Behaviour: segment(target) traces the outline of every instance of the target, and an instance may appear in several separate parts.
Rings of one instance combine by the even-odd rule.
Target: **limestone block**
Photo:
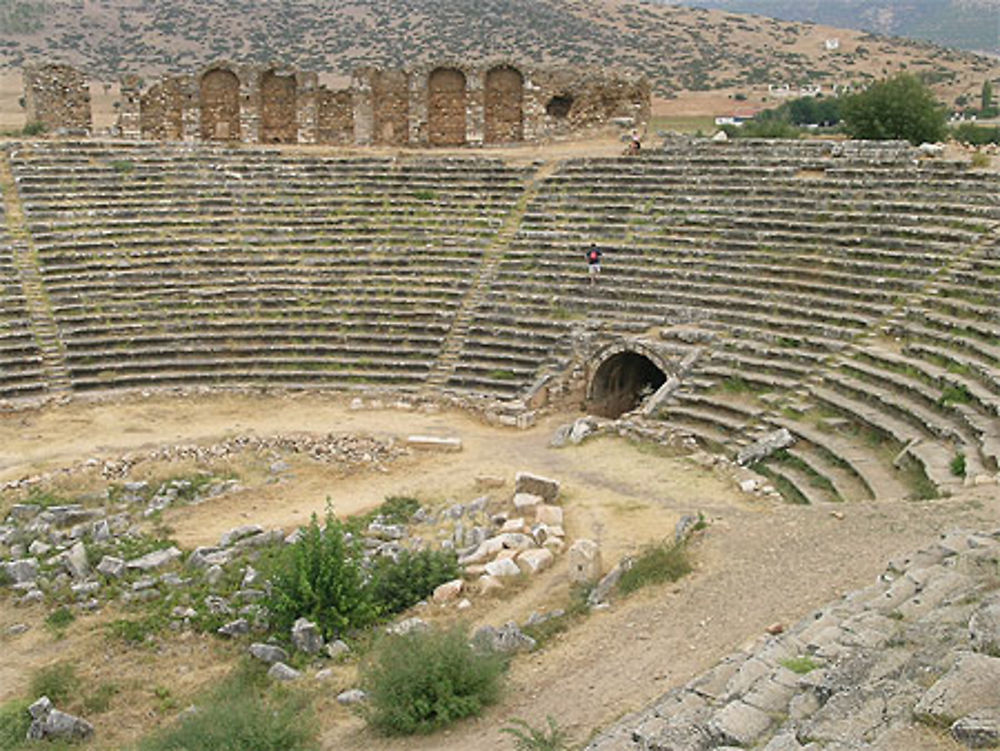
[[[518,472],[515,476],[515,493],[530,493],[536,495],[541,496],[543,500],[550,502],[554,501],[558,495],[560,485],[558,481],[552,479],[526,472]]]
[[[135,569],[143,571],[147,571],[163,567],[180,558],[182,554],[178,548],[172,546],[169,548],[155,551],[136,559],[127,562],[126,567],[129,569]]]
[[[554,555],[550,550],[543,548],[536,548],[534,549],[526,550],[519,553],[516,560],[518,566],[523,573],[528,574],[536,574],[550,567],[554,560]]]
[[[521,571],[517,564],[512,560],[508,558],[504,558],[486,563],[486,574],[492,576],[500,578],[520,575]]]
[[[291,641],[296,648],[308,654],[318,654],[323,647],[324,643],[323,638],[316,624],[305,618],[299,618],[294,623],[291,630]]]
[[[251,525],[243,525],[229,530],[222,534],[220,538],[220,546],[224,548],[232,545],[236,542],[242,539],[263,533],[264,529],[259,525],[253,524]]]
[[[513,500],[515,508],[519,513],[528,513],[533,511],[538,505],[542,503],[544,499],[539,495],[531,493],[515,493]]]
[[[983,709],[996,708],[998,698],[997,689],[1000,684],[1000,659],[975,653],[965,653],[960,656],[951,670],[931,686],[914,708],[914,715],[938,723],[948,723]]]
[[[301,673],[282,662],[277,662],[272,665],[267,674],[272,680],[285,681],[290,681],[295,680],[301,677]]]
[[[461,579],[455,579],[444,583],[435,588],[433,593],[432,598],[435,603],[441,604],[449,602],[455,599],[463,591],[464,581]]]
[[[727,743],[744,747],[749,747],[769,729],[772,720],[768,714],[739,700],[729,703],[716,714],[709,724],[709,728],[713,736],[720,737]]]
[[[250,655],[259,660],[268,664],[287,661],[288,657],[287,652],[280,647],[273,645],[262,643],[255,643],[250,645],[249,650]]]
[[[125,565],[124,560],[116,557],[105,555],[96,567],[97,572],[105,576],[113,578],[118,578],[124,573]]]
[[[458,452],[462,450],[462,442],[460,438],[454,437],[439,437],[419,435],[409,435],[406,440],[406,446],[414,450],[444,452]]]
[[[547,504],[539,504],[535,509],[535,519],[536,523],[552,526],[563,526],[563,509],[558,506]]]
[[[340,705],[348,706],[360,703],[366,700],[367,695],[362,689],[349,689],[338,694],[337,701]]]
[[[524,550],[535,546],[534,540],[526,534],[509,532],[498,535],[495,539],[499,539],[503,548],[517,550]]]
[[[480,594],[485,595],[489,595],[495,593],[503,588],[503,583],[496,577],[488,574],[484,574],[478,578],[478,589]]]
[[[500,533],[510,532],[525,532],[525,521],[523,517],[515,517],[517,518],[510,519],[505,522],[501,528]]]
[[[38,560],[35,557],[20,559],[10,562],[5,565],[5,570],[8,577],[16,584],[21,584],[32,582],[37,578],[38,570]]]
[[[504,543],[502,538],[498,536],[486,539],[471,553],[458,559],[459,565],[479,564],[494,556],[504,548]]]
[[[85,578],[89,572],[89,564],[85,547],[82,541],[77,541],[66,553],[64,559],[64,563],[71,576],[75,578]]]
[[[952,724],[950,730],[952,736],[958,741],[970,748],[993,748],[1000,747],[1000,709],[995,709],[978,711],[959,719]]]
[[[968,627],[972,649],[977,652],[995,656],[1000,654],[1000,601],[986,602],[974,612],[970,619]]]
[[[602,576],[602,563],[600,549],[596,542],[588,539],[578,539],[570,546],[568,555],[569,561],[569,575],[571,583],[578,583],[587,584],[595,582]]]

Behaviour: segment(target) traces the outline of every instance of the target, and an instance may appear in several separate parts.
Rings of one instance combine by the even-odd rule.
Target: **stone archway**
[[[656,354],[641,347],[615,346],[608,349],[597,358],[591,372],[587,389],[587,408],[590,413],[614,419],[637,407],[667,381],[666,366]]]
[[[518,70],[510,66],[499,66],[488,71],[485,80],[485,129],[484,138],[486,143],[504,143],[523,141],[523,76]]]
[[[430,144],[439,146],[466,144],[466,77],[462,71],[454,68],[438,68],[431,73],[428,80],[428,131]]]
[[[296,103],[297,89],[295,75],[280,75],[273,70],[263,73],[260,86],[261,100],[261,113],[260,142],[265,143],[296,143],[298,139],[297,108]]]
[[[240,83],[238,77],[232,72],[226,69],[216,68],[205,73],[202,77],[200,83],[201,126],[200,130],[202,141],[227,141],[240,139]]]

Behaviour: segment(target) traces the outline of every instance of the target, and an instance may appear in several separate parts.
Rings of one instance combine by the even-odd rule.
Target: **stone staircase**
[[[476,276],[468,290],[441,348],[441,353],[426,381],[426,390],[444,388],[454,373],[466,343],[466,337],[476,309],[483,303],[490,288],[495,279],[500,260],[518,231],[528,206],[536,196],[543,181],[556,171],[558,162],[549,162],[541,165],[537,171],[529,177],[522,195],[510,211],[490,245],[485,248]]]
[[[7,155],[3,153],[0,157],[0,186],[3,190],[7,228],[11,241],[12,260],[21,283],[22,291],[29,316],[33,335],[41,354],[48,390],[53,393],[69,393],[71,386],[69,374],[66,364],[65,351],[46,291],[42,282],[37,255],[32,247],[30,234],[27,228]]]

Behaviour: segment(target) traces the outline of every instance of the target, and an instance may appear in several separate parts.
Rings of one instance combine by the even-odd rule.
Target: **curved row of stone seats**
[[[45,374],[42,356],[33,334],[28,311],[17,270],[14,263],[13,251],[7,228],[7,219],[2,202],[0,202],[0,399],[38,395],[46,391]]]
[[[17,151],[12,161],[55,317],[61,330],[71,382],[77,389],[205,382],[226,382],[348,385],[358,382],[417,387],[426,379],[483,258],[484,250],[522,193],[529,170],[490,160],[436,158],[409,162],[383,158],[341,158],[233,149],[144,146],[124,153],[101,145],[76,151],[51,145]]]
[[[952,423],[934,407],[908,410],[909,401],[870,403],[868,392],[854,400],[838,389],[814,384],[803,400],[801,392],[838,354],[886,324],[907,300],[918,297],[937,277],[987,238],[998,218],[997,179],[951,165],[941,168],[915,161],[901,149],[872,168],[862,158],[807,165],[820,171],[803,180],[803,163],[792,156],[771,160],[760,170],[745,161],[732,170],[727,158],[698,159],[674,154],[618,160],[587,159],[570,161],[543,183],[497,273],[497,280],[473,316],[472,346],[479,346],[478,332],[490,333],[494,349],[508,332],[516,337],[515,320],[544,321],[556,347],[550,357],[567,353],[572,330],[583,321],[600,321],[613,330],[637,318],[652,326],[690,319],[719,338],[712,351],[693,368],[690,387],[679,390],[664,419],[709,443],[733,450],[763,426],[787,423],[800,442],[773,465],[804,489],[808,500],[911,496],[925,472],[943,490],[958,483],[951,466],[957,453],[969,453],[970,468],[977,468],[973,450],[982,433],[970,419]],[[726,403],[711,407],[726,382],[746,382],[748,391],[777,398],[771,414],[752,409],[734,413]],[[596,289],[588,287],[583,253],[592,241],[604,250],[604,275]],[[875,455],[866,448],[866,434],[888,437],[887,445],[912,457],[893,466],[894,456]],[[456,375],[473,369],[473,357],[459,364]],[[786,403],[797,400],[805,421]],[[490,327],[500,316],[509,326]],[[817,416],[831,424],[817,428]],[[692,180],[697,165],[706,171]],[[854,385],[841,378],[840,389]]]

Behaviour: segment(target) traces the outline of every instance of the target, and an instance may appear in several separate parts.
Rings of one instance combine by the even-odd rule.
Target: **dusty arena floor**
[[[792,623],[818,606],[873,580],[891,556],[925,545],[940,531],[959,527],[994,528],[1000,515],[995,487],[947,500],[801,508],[743,496],[728,476],[662,450],[608,437],[560,450],[546,448],[554,429],[577,414],[552,415],[528,431],[491,427],[467,415],[383,409],[350,410],[347,398],[312,394],[294,397],[219,395],[189,398],[138,397],[106,403],[78,403],[0,416],[0,482],[98,457],[182,442],[210,443],[235,434],[271,435],[295,431],[363,433],[404,438],[414,433],[461,437],[462,453],[411,455],[378,469],[345,475],[328,466],[300,460],[280,482],[253,486],[238,494],[169,512],[165,521],[185,548],[216,541],[222,531],[250,522],[290,529],[323,509],[328,496],[340,515],[372,508],[390,494],[414,494],[426,503],[473,500],[476,475],[498,475],[508,481],[502,493],[510,493],[514,472],[527,469],[562,481],[568,536],[600,539],[606,568],[647,541],[671,536],[679,515],[702,511],[711,523],[694,547],[695,572],[676,584],[645,589],[603,611],[593,613],[539,651],[515,658],[504,700],[481,717],[430,737],[390,741],[370,735],[361,720],[331,700],[351,679],[339,672],[321,709],[324,749],[510,749],[512,740],[498,730],[515,716],[539,725],[550,714],[580,743],[615,719],[646,704],[764,632],[769,623]],[[91,718],[98,730],[92,748],[118,748],[177,715],[198,689],[224,672],[236,659],[236,649],[214,638],[180,634],[166,635],[155,650],[110,644],[100,629],[113,613],[79,617],[63,639],[54,639],[42,625],[45,609],[15,608],[6,601],[0,607],[0,702],[24,694],[31,671],[59,660],[74,660],[85,680],[114,675],[122,687],[105,718]],[[473,625],[500,623],[564,605],[568,589],[565,555],[556,566],[514,594],[492,600],[477,598],[468,613]],[[8,626],[25,622],[33,627],[20,637],[8,636]],[[168,710],[152,687],[165,685],[173,698]]]

